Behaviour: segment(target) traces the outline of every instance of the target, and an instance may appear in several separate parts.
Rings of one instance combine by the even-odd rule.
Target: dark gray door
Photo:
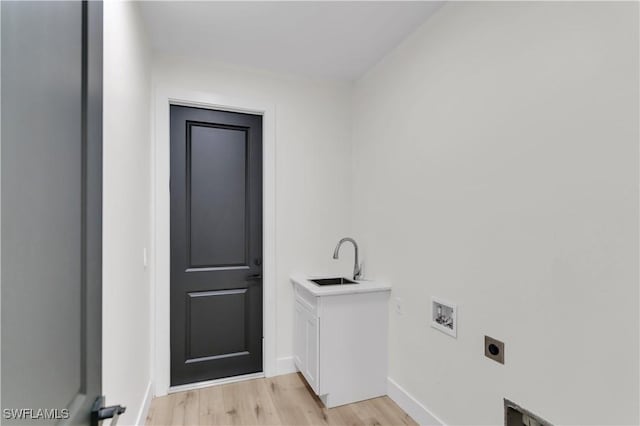
[[[179,106],[171,106],[170,118],[171,172],[171,386],[262,371],[262,116]]]
[[[56,423],[89,424],[91,407],[101,391],[101,302],[102,62],[102,4],[98,2],[1,2],[2,97],[1,102],[1,264],[2,422],[9,424],[52,424]]]

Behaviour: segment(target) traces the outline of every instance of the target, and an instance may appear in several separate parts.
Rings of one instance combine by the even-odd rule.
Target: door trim
[[[150,259],[151,289],[151,298],[153,305],[151,312],[152,344],[152,376],[155,396],[167,395],[170,390],[170,204],[169,184],[170,172],[170,141],[169,137],[170,105],[178,105],[252,114],[262,115],[263,119],[263,373],[267,378],[276,375],[276,317],[275,216],[275,196],[276,192],[275,173],[275,105],[248,100],[231,98],[210,93],[190,91],[168,85],[159,85],[154,91],[152,122],[152,186],[151,215],[152,253]]]

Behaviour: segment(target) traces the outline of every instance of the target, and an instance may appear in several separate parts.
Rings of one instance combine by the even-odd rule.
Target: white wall
[[[356,238],[362,243],[369,275],[390,280],[394,287],[393,296],[403,298],[404,315],[391,314],[390,376],[448,424],[502,424],[502,397],[510,398],[555,424],[638,424],[639,297],[638,276],[638,4],[481,2],[448,4],[355,85],[353,173],[353,222]],[[454,339],[429,327],[429,299],[433,294],[459,304],[458,339]],[[483,336],[487,334],[506,342],[506,364],[502,366],[483,357]]]
[[[141,409],[150,379],[151,346],[150,309],[151,304],[149,275],[143,264],[143,247],[149,247],[150,229],[150,105],[151,93],[149,52],[136,4],[132,2],[108,1],[104,3],[104,117],[103,276],[103,391],[109,404],[117,403],[127,406],[127,412],[119,419],[119,424],[134,424]]]
[[[224,65],[208,61],[161,55],[154,58],[153,71],[154,88],[171,88],[175,90],[201,92],[268,105],[275,105],[276,217],[277,333],[276,352],[282,366],[292,354],[293,297],[289,275],[293,272],[316,273],[320,274],[335,273],[348,274],[352,271],[353,255],[345,249],[339,261],[332,260],[333,249],[340,238],[348,234],[350,227],[349,205],[350,187],[350,85],[336,82],[311,80]]]

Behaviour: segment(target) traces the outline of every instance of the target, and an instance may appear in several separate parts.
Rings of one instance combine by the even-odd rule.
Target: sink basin
[[[353,284],[357,284],[356,282],[342,277],[338,277],[340,278],[334,278],[314,279],[310,279],[310,281],[317,285],[323,286],[328,285],[340,285]]]

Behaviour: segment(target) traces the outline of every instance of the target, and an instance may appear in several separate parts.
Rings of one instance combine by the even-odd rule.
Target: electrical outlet
[[[504,364],[504,346],[505,346],[503,342],[488,336],[484,336],[484,352],[485,356],[501,364]]]
[[[404,314],[403,313],[402,299],[398,297],[396,298],[395,299],[395,310],[396,314],[400,315]]]

